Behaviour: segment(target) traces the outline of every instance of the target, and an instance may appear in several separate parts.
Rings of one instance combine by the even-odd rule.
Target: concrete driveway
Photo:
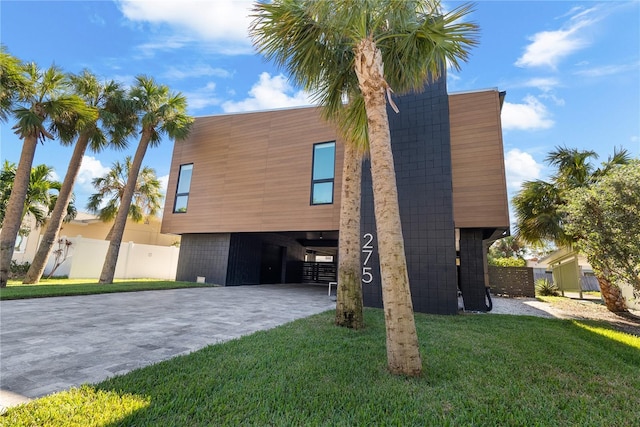
[[[86,383],[92,383],[214,344],[273,327],[320,312],[335,308],[335,302],[328,298],[326,287],[307,285],[261,285],[251,286],[200,288],[4,301],[0,301],[0,410],[5,407]]]

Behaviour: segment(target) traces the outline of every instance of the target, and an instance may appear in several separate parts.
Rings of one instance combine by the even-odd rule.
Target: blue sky
[[[546,1],[479,1],[469,18],[480,26],[480,43],[460,72],[448,73],[449,92],[494,88],[508,92],[502,114],[505,158],[509,194],[514,195],[523,180],[548,177],[549,170],[543,161],[549,151],[560,146],[596,151],[603,162],[617,146],[626,148],[636,157],[640,157],[640,2]],[[285,75],[254,52],[247,36],[249,1],[210,0],[30,1],[3,0],[0,6],[0,41],[14,55],[25,61],[34,61],[43,69],[55,64],[65,71],[77,73],[86,68],[103,78],[131,84],[136,75],[145,74],[187,96],[190,114],[197,116],[307,105],[308,95],[290,86]],[[87,153],[75,192],[81,210],[92,191],[90,180],[105,173],[113,162],[133,154],[138,140],[132,139],[128,150]],[[63,179],[71,150],[54,141],[49,141],[38,147],[34,164],[45,163],[54,167],[59,180]],[[173,142],[166,139],[160,147],[148,149],[145,164],[154,168],[165,184],[169,172]],[[1,159],[18,162],[22,142],[11,132],[12,122],[0,124]],[[448,10],[461,3],[450,1],[443,3]]]

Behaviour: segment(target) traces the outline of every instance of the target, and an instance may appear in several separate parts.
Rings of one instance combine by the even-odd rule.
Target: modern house
[[[161,232],[181,235],[181,244],[176,280],[203,281],[224,285],[317,282],[335,280],[344,142],[331,125],[322,120],[317,107],[198,117],[187,140],[175,142]],[[457,290],[461,289],[467,310],[485,310],[485,288],[487,281],[486,251],[492,241],[508,233],[509,225],[500,114],[505,92],[493,90],[448,94],[443,80],[426,87],[424,92],[395,98],[400,113],[389,112],[401,216],[414,308],[418,312],[453,314],[458,311]],[[370,169],[365,160],[362,185],[362,204],[363,286],[365,305],[381,307],[382,303]],[[313,262],[313,254],[329,256],[335,263]]]

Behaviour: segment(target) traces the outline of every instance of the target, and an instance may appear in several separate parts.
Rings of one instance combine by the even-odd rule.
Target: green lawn
[[[6,288],[0,288],[0,300],[23,299],[32,298],[97,294],[119,292],[126,292],[183,288],[198,287],[209,287],[214,285],[200,283],[145,279],[115,280],[113,284],[98,284],[96,279],[42,279],[39,284],[22,285],[20,281],[10,280]]]
[[[640,404],[640,338],[611,331],[603,324],[507,315],[476,315],[442,316],[417,314],[416,319],[424,365],[424,375],[419,378],[395,377],[387,372],[382,310],[365,309],[366,329],[360,332],[333,327],[334,312],[328,312],[170,360],[92,385],[50,396],[9,410],[0,420],[2,426],[215,426],[219,425],[294,426],[306,425],[347,426],[353,425],[436,426],[554,426],[637,426]]]

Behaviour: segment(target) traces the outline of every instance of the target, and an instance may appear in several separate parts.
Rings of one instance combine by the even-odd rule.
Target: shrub
[[[556,284],[550,281],[545,278],[541,278],[536,280],[535,285],[536,293],[540,296],[559,296],[559,290]]]
[[[10,267],[10,278],[15,279],[19,279],[24,277],[29,269],[31,265],[29,262],[19,263],[12,259]]]
[[[491,265],[501,267],[526,267],[526,262],[523,258],[505,257],[502,258],[492,258],[488,260],[488,264]]]

